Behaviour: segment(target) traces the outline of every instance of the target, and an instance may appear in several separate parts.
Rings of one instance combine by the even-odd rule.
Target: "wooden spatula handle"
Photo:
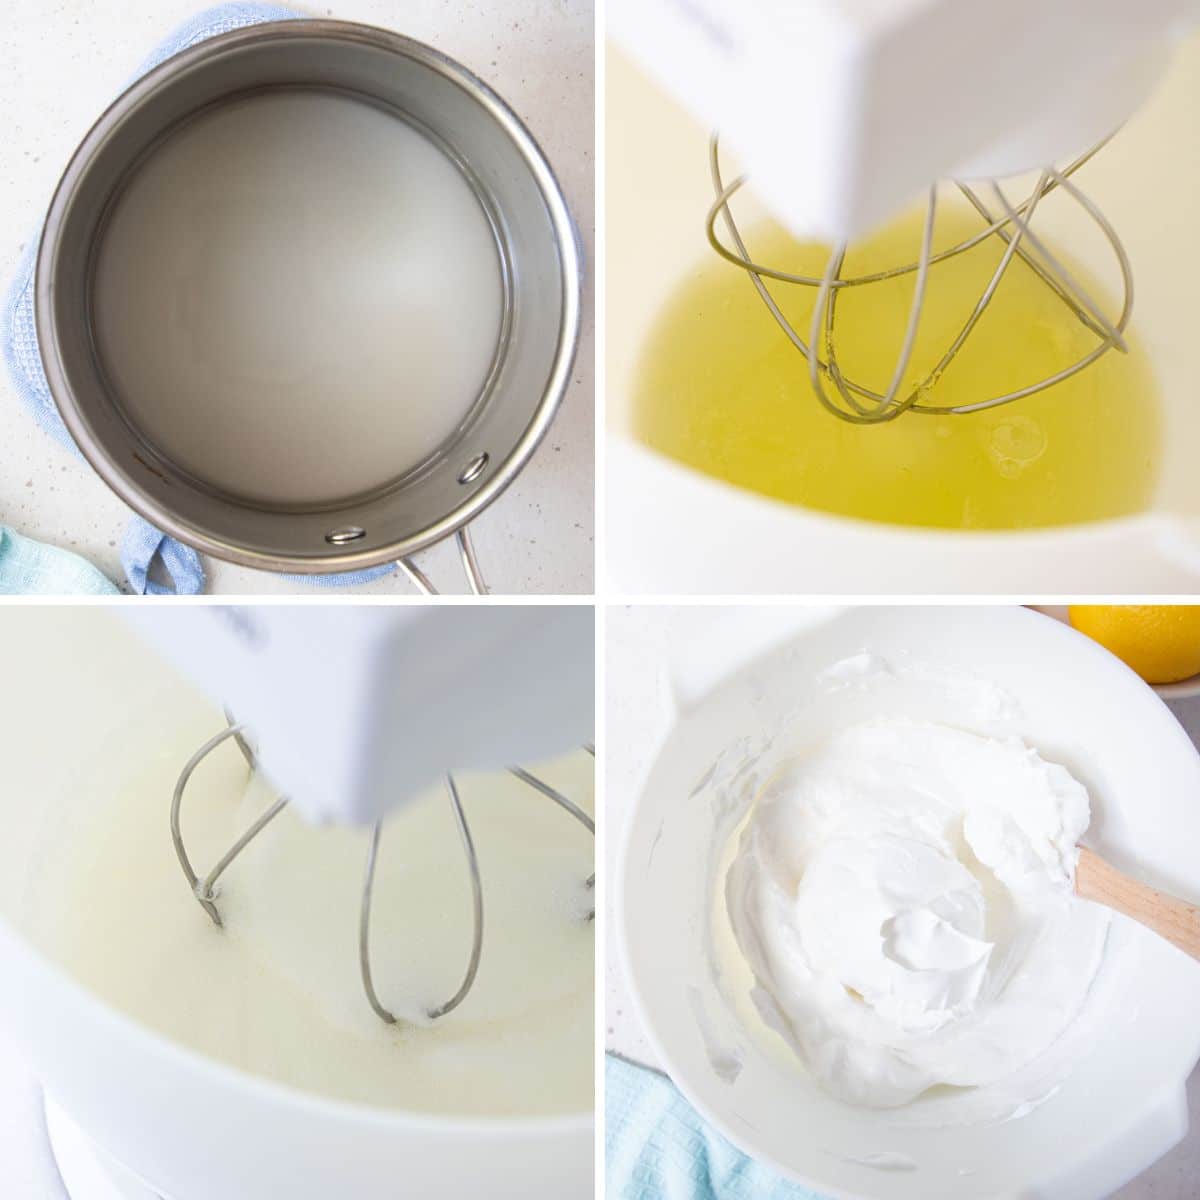
[[[1121,873],[1094,852],[1081,847],[1076,876],[1076,893],[1082,898],[1097,902],[1124,914],[1153,930],[1194,958],[1200,961],[1200,908],[1156,890]]]

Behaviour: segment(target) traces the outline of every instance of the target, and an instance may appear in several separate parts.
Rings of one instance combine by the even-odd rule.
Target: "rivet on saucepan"
[[[490,456],[487,452],[483,452],[469,461],[457,478],[458,482],[463,485],[469,484],[479,477],[489,463]]]
[[[344,545],[362,539],[366,532],[364,528],[353,526],[336,528],[325,535],[325,540],[329,543],[335,545]]]

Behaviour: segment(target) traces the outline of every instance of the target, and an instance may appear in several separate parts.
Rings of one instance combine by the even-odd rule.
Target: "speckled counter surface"
[[[655,666],[665,648],[667,608],[618,609],[610,607],[607,620],[607,711],[606,742],[609,747],[621,747],[621,754],[605,756],[605,826],[607,899],[606,944],[607,957],[605,1027],[607,1047],[637,1061],[662,1068],[643,1031],[626,985],[613,919],[614,881],[617,856],[639,782],[653,758],[653,722],[650,715],[670,712],[669,699]],[[1200,1195],[1200,1067],[1189,1079],[1188,1090],[1192,1129],[1186,1139],[1141,1176],[1113,1195],[1115,1200],[1196,1200]],[[1168,703],[1195,743],[1200,747],[1200,696]],[[637,695],[636,704],[627,698]]]
[[[63,167],[90,123],[117,94],[146,53],[182,21],[208,6],[201,0],[5,0],[0,7],[0,95],[5,117],[5,137],[0,140],[0,280],[6,289],[24,244],[33,236]],[[592,0],[331,0],[290,5],[303,13],[382,25],[435,44],[467,65],[504,95],[536,135],[559,177],[583,236],[589,280],[594,251],[594,21]],[[593,588],[594,306],[590,286],[585,300],[583,333],[570,391],[546,440],[516,482],[471,527],[482,568],[493,592],[583,594]],[[0,524],[82,554],[120,583],[117,546],[129,511],[92,472],[36,426],[0,371]],[[207,560],[210,593],[328,592],[325,588],[293,584],[272,576]],[[443,543],[418,557],[435,583],[449,591],[465,590],[454,546]],[[412,585],[399,573],[353,590],[357,594],[411,593]]]

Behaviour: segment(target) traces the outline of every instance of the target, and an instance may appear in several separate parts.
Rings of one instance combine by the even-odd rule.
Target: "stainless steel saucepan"
[[[112,489],[141,515],[179,540],[220,558],[263,570],[314,573],[354,570],[399,560],[449,535],[457,534],[472,587],[483,589],[466,536],[466,524],[496,498],[521,470],[546,432],[567,387],[579,330],[581,269],[577,232],[554,174],[529,132],[502,99],[463,66],[426,45],[384,30],[336,21],[296,20],[259,25],[215,37],[169,59],[131,86],[97,121],[73,156],[53,199],[38,255],[35,321],[47,378],[64,421],[86,457]],[[273,504],[254,494],[250,479],[244,492],[188,471],[132,417],[107,372],[95,338],[94,283],[97,249],[113,209],[132,174],[176,129],[200,112],[265,89],[332,89],[385,108],[425,134],[449,157],[475,192],[494,232],[503,286],[503,312],[492,368],[458,428],[421,462],[349,495]],[[353,453],[354,440],[370,436],[370,430],[341,428],[331,419],[329,454]],[[419,587],[429,583],[407,563]]]

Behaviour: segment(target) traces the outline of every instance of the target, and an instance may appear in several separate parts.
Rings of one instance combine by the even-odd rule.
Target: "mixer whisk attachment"
[[[183,766],[175,785],[170,812],[170,828],[177,857],[191,892],[216,926],[223,927],[223,920],[217,904],[219,879],[238,856],[288,805],[287,797],[279,797],[257,818],[202,878],[194,868],[184,844],[181,828],[181,807],[188,783],[198,766],[225,741],[234,740],[252,772],[257,769],[257,760],[245,727],[226,712],[227,726],[202,744]],[[467,866],[472,892],[473,928],[471,950],[464,976],[454,995],[426,1013],[433,1020],[449,1014],[465,1000],[476,979],[483,947],[484,912],[482,880],[474,842],[454,777],[447,772],[444,781]],[[378,820],[371,830],[361,896],[359,930],[359,954],[361,981],[369,1005],[380,1019],[392,1025],[398,1019],[380,1000],[374,984],[370,955],[370,923],[376,869],[383,822]],[[594,821],[583,809],[543,780],[523,768],[509,768],[512,775],[560,807],[594,835]],[[594,872],[585,882],[589,892],[595,888]],[[585,918],[590,924],[595,918],[594,904]],[[594,758],[596,748],[590,743],[583,748]]]
[[[715,196],[705,224],[710,245],[722,258],[745,270],[772,317],[807,361],[809,380],[820,403],[832,414],[848,422],[866,425],[890,421],[906,412],[933,414],[974,412],[1003,405],[1051,387],[1085,369],[1111,349],[1127,351],[1124,334],[1132,312],[1133,282],[1129,258],[1117,233],[1093,201],[1070,178],[1107,143],[1102,142],[1061,169],[1044,168],[1028,198],[1014,206],[997,181],[988,185],[1000,214],[986,204],[977,189],[961,181],[954,184],[986,224],[979,232],[942,251],[932,250],[937,208],[937,186],[929,189],[918,259],[881,271],[849,276],[842,275],[848,244],[834,246],[821,277],[789,273],[757,262],[751,257],[734,216],[730,201],[748,180],[744,174],[726,185],[722,175],[717,135],[710,140],[710,170]],[[930,394],[988,308],[1014,256],[1022,260],[1096,338],[1098,343],[1080,358],[1051,375],[1008,392],[952,404],[930,403]],[[915,285],[903,341],[890,382],[882,393],[848,378],[840,368],[836,348],[836,311],[842,291],[915,273]],[[905,385],[933,267],[973,249],[994,236],[1006,247],[975,307],[942,356],[919,383]],[[1056,189],[1067,195],[1100,230],[1113,252],[1123,282],[1119,314],[1111,320],[1079,281],[1030,228],[1039,203]],[[818,289],[806,339],[797,331],[768,287],[767,280]],[[731,245],[726,245],[717,232],[717,220],[722,219]]]

